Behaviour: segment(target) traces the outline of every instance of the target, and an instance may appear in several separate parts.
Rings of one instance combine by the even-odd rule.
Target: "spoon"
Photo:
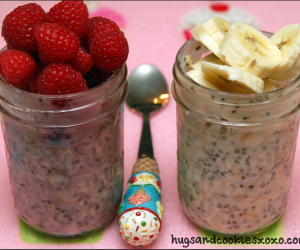
[[[133,168],[132,174],[128,181],[127,190],[124,196],[124,202],[120,205],[118,223],[121,236],[126,242],[133,246],[145,246],[150,244],[157,238],[160,231],[162,218],[164,211],[161,201],[161,182],[159,178],[159,168],[154,157],[151,135],[149,120],[150,120],[150,113],[158,110],[166,105],[169,97],[167,84],[161,72],[154,66],[150,64],[143,64],[134,69],[128,80],[129,86],[129,93],[125,103],[135,112],[143,113],[143,125],[141,138],[137,161]]]

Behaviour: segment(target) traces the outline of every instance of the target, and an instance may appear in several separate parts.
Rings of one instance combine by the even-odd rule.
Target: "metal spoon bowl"
[[[129,86],[129,92],[128,96],[126,100],[127,105],[136,111],[144,113],[144,112],[149,113],[157,110],[163,106],[167,105],[169,95],[166,81],[163,76],[161,72],[154,66],[150,64],[143,64],[136,67],[131,74],[128,80]]]

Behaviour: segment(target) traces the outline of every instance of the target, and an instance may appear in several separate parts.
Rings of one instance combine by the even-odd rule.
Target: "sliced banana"
[[[269,92],[274,90],[278,88],[273,84],[273,82],[268,79],[264,79],[264,87],[263,92]]]
[[[186,55],[184,59],[184,66],[188,67],[192,67],[193,63],[192,59],[190,55]]]
[[[217,17],[214,17],[209,20],[203,23],[202,26],[207,33],[211,36],[211,38],[219,44],[221,43],[224,37],[228,31],[230,27],[231,26],[229,22],[221,18]]]
[[[207,21],[202,24],[191,30],[191,32],[195,40],[197,40],[201,42],[218,57],[222,60],[223,56],[220,52],[219,50],[219,46],[230,27],[230,23],[223,19],[218,17],[213,17]]]
[[[193,66],[190,66],[194,69],[198,69],[202,70],[201,69],[202,62],[209,62],[221,65],[225,65],[219,58],[212,53],[208,55],[203,58],[197,62],[191,65]]]
[[[296,77],[300,71],[300,24],[294,24],[292,25],[286,26],[281,29],[272,36],[270,40],[278,47],[281,52],[282,56],[281,62],[272,73],[268,78],[281,81]]]
[[[244,94],[263,93],[264,84],[263,80],[255,76],[241,70],[224,65],[219,65],[208,62],[203,62],[201,68],[203,73],[206,77],[211,79],[218,88],[226,89],[226,92]]]
[[[262,33],[248,24],[240,22],[235,22],[237,23],[232,24],[226,35],[223,39],[219,47],[219,51],[224,57],[225,63],[226,63],[233,67],[244,71],[261,78],[264,78],[270,75],[276,67],[280,64],[281,60],[281,52],[276,45],[271,42],[269,38],[268,38]]]
[[[214,83],[212,81],[205,77],[201,70],[202,69],[195,69],[188,72],[187,73],[195,82],[202,86],[215,90],[221,91],[221,89],[214,85]]]
[[[276,88],[279,88],[284,86],[290,82],[288,81],[279,81],[271,79],[268,79],[272,84],[276,86]]]
[[[203,62],[210,62],[221,65],[224,65],[224,63],[217,57],[212,53],[211,53],[192,65],[192,66],[190,67],[194,69],[186,73],[194,80],[194,81],[200,85],[204,86],[211,89],[221,91],[225,91],[224,88],[218,88],[211,80],[204,76],[204,75],[201,69],[201,66]]]

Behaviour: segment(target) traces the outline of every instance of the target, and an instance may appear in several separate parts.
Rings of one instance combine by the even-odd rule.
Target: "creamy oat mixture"
[[[53,133],[37,131],[32,128],[26,128],[3,115],[3,133],[7,150],[7,159],[12,192],[14,197],[16,209],[23,220],[40,231],[60,237],[70,237],[76,235],[82,235],[92,230],[104,227],[115,215],[120,204],[123,187],[123,128],[120,124],[123,116],[120,109],[107,117],[87,126],[73,129],[57,130],[53,129]]]

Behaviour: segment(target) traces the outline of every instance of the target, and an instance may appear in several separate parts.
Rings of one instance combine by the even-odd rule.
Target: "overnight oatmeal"
[[[0,103],[3,135],[4,139],[11,186],[15,207],[19,215],[28,225],[44,233],[57,237],[73,237],[85,235],[106,226],[116,214],[121,201],[123,188],[123,154],[124,136],[123,107],[128,91],[126,62],[129,50],[125,35],[113,21],[100,17],[90,18],[84,1],[62,1],[53,6],[47,14],[38,4],[33,3],[20,6],[7,15],[3,21],[2,34],[8,45],[0,52]]]
[[[195,38],[184,44],[178,53],[173,71],[174,79],[172,91],[177,104],[178,168],[178,185],[180,201],[189,218],[203,229],[222,235],[247,235],[260,232],[278,220],[283,214],[288,201],[298,132],[300,100],[299,93],[299,68],[300,28],[298,24],[285,27],[274,35],[267,33],[263,34],[246,24],[238,23],[231,25],[222,19],[214,18],[191,31]],[[246,36],[246,41],[240,38],[241,34]],[[239,50],[239,58],[236,53],[234,49]]]
[[[92,122],[85,125],[77,125],[73,128],[48,128],[26,124],[24,119],[22,124],[3,111],[2,115],[4,140],[6,147],[6,153],[11,185],[15,206],[21,218],[27,223],[38,230],[61,237],[69,237],[75,235],[85,234],[92,230],[102,228],[114,217],[121,200],[123,185],[123,115],[120,108],[110,114],[112,115],[100,117],[96,122]]]

